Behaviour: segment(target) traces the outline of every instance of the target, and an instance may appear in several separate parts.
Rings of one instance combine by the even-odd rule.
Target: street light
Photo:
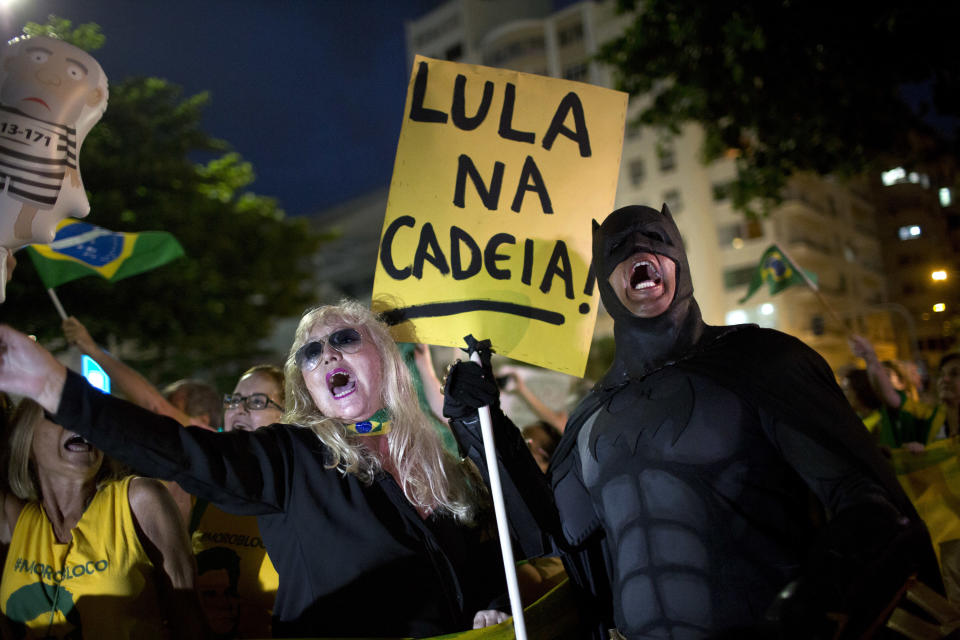
[[[941,312],[945,311],[945,304],[941,302],[942,303],[935,303],[932,308],[934,312]]]
[[[932,280],[937,281],[943,281],[947,280],[947,273],[944,269],[939,269],[932,272],[931,275]]]

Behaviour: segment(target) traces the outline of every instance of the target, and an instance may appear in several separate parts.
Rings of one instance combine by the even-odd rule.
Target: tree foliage
[[[108,110],[86,139],[78,159],[92,207],[88,222],[116,231],[167,230],[182,243],[187,256],[149,272],[113,283],[89,276],[66,284],[56,290],[67,312],[81,318],[95,338],[106,345],[108,335],[135,345],[138,351],[151,357],[136,365],[159,381],[206,369],[246,367],[262,353],[258,343],[270,334],[276,319],[299,315],[314,299],[311,260],[322,240],[303,219],[287,218],[274,200],[245,191],[255,177],[252,166],[222,143],[200,129],[201,114],[209,99],[206,94],[184,97],[180,88],[164,80],[149,77],[128,79],[111,86]],[[20,263],[8,288],[8,300],[1,308],[6,321],[48,340],[60,336],[60,321],[29,260],[20,253]],[[214,159],[202,165],[190,159],[199,152],[215,153]]]
[[[92,23],[86,23],[73,27],[72,21],[53,15],[49,15],[47,23],[43,24],[28,22],[23,29],[23,34],[27,36],[46,36],[61,39],[89,52],[101,48],[105,42],[106,38],[100,31],[99,25]]]
[[[896,157],[898,164],[930,161],[925,153],[942,153],[943,147],[918,149],[917,133],[928,139],[936,133],[922,119],[931,107],[944,116],[960,116],[960,59],[954,51],[955,29],[960,20],[960,4],[933,0],[908,3],[876,2],[850,6],[798,0],[749,0],[734,3],[691,0],[620,0],[620,9],[637,12],[624,34],[604,46],[599,57],[615,67],[619,87],[635,95],[649,94],[650,98],[638,121],[675,135],[686,122],[697,122],[705,128],[704,161],[727,155],[737,157],[738,180],[730,187],[735,206],[752,214],[766,212],[776,203],[787,176],[800,170],[845,177]],[[926,89],[930,99],[919,108],[912,96]]]

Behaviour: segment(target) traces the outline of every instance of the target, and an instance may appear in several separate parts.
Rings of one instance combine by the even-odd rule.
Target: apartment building
[[[875,178],[868,186],[879,211],[879,229],[890,296],[888,306],[896,310],[909,326],[910,348],[922,364],[934,368],[943,352],[957,347],[960,330],[960,209],[955,201],[955,189],[943,184],[956,184],[956,174],[951,171],[932,176],[898,167],[894,167]]]
[[[686,126],[680,135],[667,142],[655,130],[628,125],[625,135],[616,206],[639,203],[657,207],[667,202],[686,242],[697,297],[706,321],[715,324],[754,322],[796,335],[821,353],[835,369],[853,360],[846,342],[847,326],[872,336],[886,357],[894,356],[892,313],[885,305],[886,293],[876,215],[867,190],[856,190],[816,176],[796,176],[789,184],[783,205],[766,220],[748,220],[730,207],[725,188],[736,173],[732,159],[704,165],[699,158],[703,132],[697,125]],[[495,0],[451,0],[406,26],[409,65],[417,54],[435,58],[499,67],[613,87],[612,73],[593,59],[600,45],[621,32],[630,17],[617,15],[613,0],[575,2],[554,11],[548,3]],[[822,292],[796,287],[771,297],[763,289],[741,305],[740,300],[764,250],[776,242],[802,266],[818,274]],[[602,313],[597,322],[597,336],[611,332],[610,318]],[[638,113],[642,97],[632,100],[628,118]],[[609,212],[595,212],[600,220]]]

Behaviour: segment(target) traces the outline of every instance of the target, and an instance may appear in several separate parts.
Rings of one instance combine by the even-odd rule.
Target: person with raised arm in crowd
[[[221,397],[213,387],[200,380],[184,379],[173,382],[161,391],[140,373],[99,346],[93,339],[85,326],[73,315],[62,321],[62,329],[67,342],[73,345],[100,365],[116,386],[130,401],[155,413],[171,417],[184,426],[193,425],[219,430],[222,425],[220,405]]]
[[[556,410],[546,405],[527,385],[523,376],[516,367],[504,366],[498,370],[498,384],[504,392],[516,394],[521,398],[540,421],[549,425],[558,433],[562,433],[569,416],[568,412],[561,410]]]
[[[385,325],[358,302],[310,309],[301,320],[285,366],[287,390],[285,424],[220,433],[189,427],[93,389],[78,374],[68,371],[43,348],[10,327],[0,327],[0,389],[33,398],[67,428],[146,475],[175,480],[189,491],[230,512],[257,516],[261,535],[280,576],[273,621],[274,637],[331,636],[431,636],[499,623],[507,617],[500,609],[506,602],[501,558],[489,515],[487,492],[472,468],[446,451],[418,405],[407,370]]]
[[[889,363],[880,361],[871,342],[866,338],[856,334],[849,337],[852,353],[865,361],[867,374],[871,387],[882,404],[879,410],[880,418],[875,427],[879,444],[892,448],[904,448],[915,453],[921,453],[930,442],[939,437],[945,423],[947,410],[944,405],[931,405],[920,400],[915,388],[911,387],[900,369],[891,367]]]
[[[88,356],[96,362],[112,380],[115,387],[132,402],[152,412],[172,418],[184,426],[193,425],[215,430],[222,424],[220,407],[221,399],[213,387],[201,381],[188,379],[179,380],[167,386],[162,392],[137,371],[99,346],[82,323],[73,315],[62,321],[62,330],[68,343],[77,347],[81,353]],[[192,504],[192,497],[174,482],[165,482],[179,509],[184,523],[189,523]]]

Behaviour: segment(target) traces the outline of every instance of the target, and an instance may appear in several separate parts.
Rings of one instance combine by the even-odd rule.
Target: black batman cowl
[[[601,225],[593,225],[593,266],[597,279],[601,300],[614,321],[615,355],[613,363],[600,382],[600,387],[617,386],[631,379],[638,379],[684,355],[700,340],[706,327],[693,294],[692,280],[681,235],[665,203],[661,212],[646,206],[634,205],[621,208],[608,215]],[[619,263],[639,251],[654,253],[672,260],[676,266],[676,285],[674,297],[668,309],[658,316],[651,318],[638,318],[621,303],[609,282],[610,275]]]

